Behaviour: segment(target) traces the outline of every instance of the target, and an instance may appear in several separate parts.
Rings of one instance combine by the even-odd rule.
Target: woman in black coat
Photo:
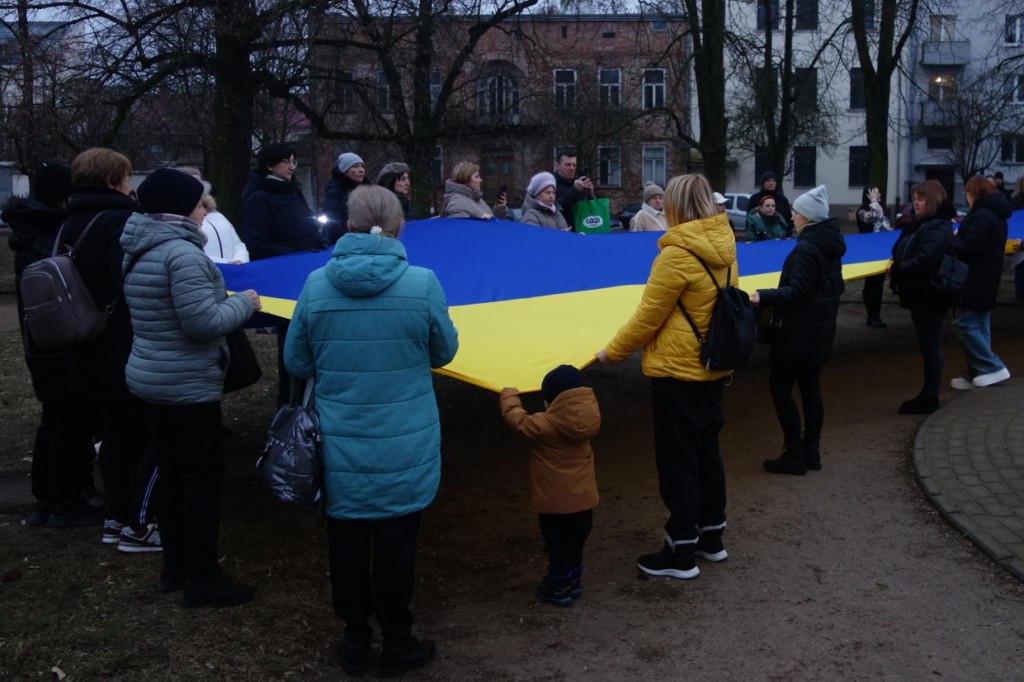
[[[321,234],[321,226],[306,202],[299,185],[293,178],[295,163],[294,149],[283,143],[265,145],[257,154],[257,167],[251,174],[242,194],[244,218],[242,236],[252,260],[305,251],[319,251],[326,246]]]
[[[778,288],[755,291],[752,302],[774,307],[782,322],[771,348],[770,389],[786,445],[780,457],[764,461],[764,467],[768,472],[802,475],[809,469],[820,470],[820,437],[823,424],[824,408],[820,388],[820,368],[830,355],[835,334],[839,300],[844,288],[841,259],[847,249],[836,219],[830,218],[826,188],[822,185],[798,197],[793,204],[797,243],[784,262]],[[804,428],[802,434],[800,413],[792,394],[794,383],[799,388],[803,410]]]
[[[965,190],[970,210],[957,231],[954,244],[955,255],[970,268],[959,302],[954,307],[953,329],[965,356],[967,368],[963,375],[950,381],[953,389],[963,390],[987,386],[1009,379],[1010,374],[1004,363],[991,349],[990,312],[995,304],[1003,269],[1003,259],[1007,234],[1007,220],[1012,213],[1009,201],[990,178],[976,176],[967,181]]]
[[[909,309],[923,359],[924,379],[921,391],[917,396],[902,403],[899,409],[899,414],[930,414],[939,408],[938,394],[944,362],[941,344],[942,323],[951,302],[948,296],[934,287],[932,281],[944,254],[951,252],[953,245],[952,219],[956,214],[955,207],[947,201],[945,191],[937,181],[931,180],[912,187],[914,211],[917,217],[911,226],[904,228],[892,251],[893,262],[890,268],[891,286],[899,298],[901,307]]]

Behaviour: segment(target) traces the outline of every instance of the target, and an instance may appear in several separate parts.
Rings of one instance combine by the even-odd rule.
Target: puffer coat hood
[[[347,296],[363,298],[377,295],[398,280],[409,266],[404,245],[396,239],[370,234],[348,233],[341,238],[335,246],[331,259],[325,267],[326,276],[337,289]]]
[[[587,386],[563,391],[553,400],[545,411],[529,414],[523,409],[517,389],[505,388],[500,397],[501,412],[507,425],[527,438],[531,444],[530,470],[533,510],[539,513],[567,514],[592,509],[598,502],[593,453],[590,440],[598,435],[601,421],[599,408],[593,390]]]
[[[654,377],[670,377],[687,381],[712,381],[728,375],[729,371],[706,370],[699,360],[701,344],[677,304],[682,304],[703,336],[707,332],[717,295],[716,281],[719,287],[738,283],[735,240],[727,216],[720,214],[674,226],[658,239],[660,253],[655,259],[640,303],[635,313],[608,344],[605,350],[612,361],[623,360],[639,348],[645,348],[642,366],[644,374]],[[714,275],[716,282],[712,282],[697,257],[704,262]]]

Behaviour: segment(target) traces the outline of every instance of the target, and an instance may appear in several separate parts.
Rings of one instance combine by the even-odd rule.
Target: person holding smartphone
[[[561,212],[569,229],[574,231],[574,218],[573,207],[580,201],[596,198],[593,183],[587,174],[588,169],[584,169],[577,178],[577,157],[575,152],[569,151],[563,151],[558,154],[555,164],[556,192],[556,202],[561,208]]]

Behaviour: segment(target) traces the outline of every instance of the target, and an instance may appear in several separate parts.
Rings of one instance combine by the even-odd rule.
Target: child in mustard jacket
[[[517,388],[503,388],[500,397],[501,414],[509,427],[525,436],[531,441],[529,466],[532,489],[532,506],[539,516],[540,529],[549,553],[548,573],[537,588],[538,598],[558,606],[570,606],[572,599],[582,596],[581,576],[583,547],[592,527],[592,510],[598,502],[593,453],[590,441],[600,430],[600,412],[593,390],[583,386],[580,373],[574,366],[562,365],[547,373],[541,385],[546,411],[529,414],[523,409]]]

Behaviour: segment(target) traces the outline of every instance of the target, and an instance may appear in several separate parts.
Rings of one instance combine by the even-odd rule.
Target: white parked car
[[[746,228],[746,217],[748,210],[748,203],[751,193],[724,193],[723,195],[726,199],[726,211],[731,225],[734,231],[745,232]]]

